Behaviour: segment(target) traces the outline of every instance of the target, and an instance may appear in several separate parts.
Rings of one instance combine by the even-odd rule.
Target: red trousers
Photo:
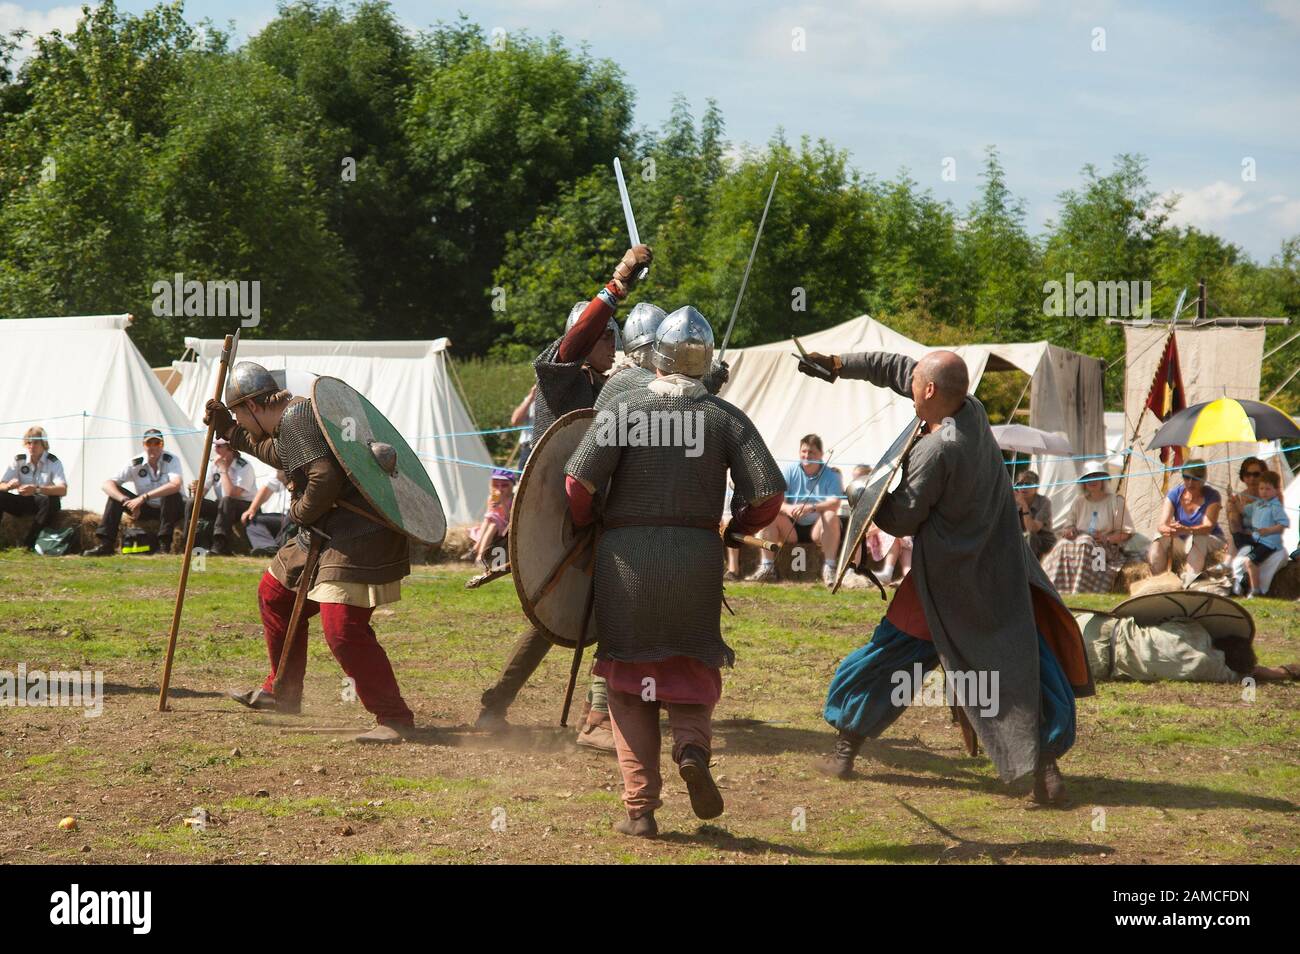
[[[294,702],[301,700],[306,669],[308,620],[315,615],[320,615],[326,643],[345,673],[352,681],[357,697],[380,724],[414,725],[414,715],[402,698],[391,664],[369,623],[374,609],[333,603],[320,603],[307,599],[293,650],[289,658],[280,696],[281,701]],[[295,593],[281,584],[269,571],[262,576],[258,591],[259,603],[271,668],[262,688],[268,692],[272,690],[295,600]]]
[[[711,750],[713,704],[693,704],[643,701],[640,695],[616,690],[611,684],[608,694],[611,720],[617,755],[624,782],[623,801],[631,818],[638,818],[662,806],[660,707],[666,706],[673,738],[672,758],[678,763],[686,746],[695,745],[708,754]]]

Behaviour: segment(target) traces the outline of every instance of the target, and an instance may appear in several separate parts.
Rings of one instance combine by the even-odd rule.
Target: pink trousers
[[[672,758],[675,762],[680,760],[682,750],[688,745],[696,745],[706,753],[711,752],[711,719],[714,705],[643,701],[639,695],[609,689],[609,708],[618,759],[624,782],[623,801],[630,817],[637,818],[660,807],[662,803],[660,712],[661,705],[666,707],[673,738]]]

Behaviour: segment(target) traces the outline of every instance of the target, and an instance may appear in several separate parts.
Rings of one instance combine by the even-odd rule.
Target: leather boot
[[[628,817],[620,820],[614,824],[614,830],[620,833],[636,837],[640,837],[649,839],[657,837],[658,829],[652,810],[637,818]]]
[[[616,747],[608,713],[588,708],[576,740],[578,745],[607,753],[616,753]]]
[[[1040,759],[1038,766],[1035,770],[1033,794],[1033,800],[1039,804],[1058,806],[1064,803],[1066,796],[1063,778],[1054,759]]]
[[[837,736],[833,753],[817,763],[817,770],[823,774],[840,779],[847,779],[852,776],[855,759],[864,740],[863,737],[840,731]]]
[[[692,808],[697,817],[708,820],[717,817],[724,812],[723,798],[712,777],[709,768],[709,755],[696,745],[687,745],[683,750],[679,764],[679,774],[687,785]]]
[[[414,732],[414,726],[378,723],[375,727],[354,737],[354,741],[361,744],[391,744],[400,743]]]
[[[227,697],[251,709],[277,712],[285,714],[298,714],[301,710],[301,701],[293,702],[289,700],[278,700],[270,693],[258,688],[251,690],[242,692],[235,690],[227,690]]]

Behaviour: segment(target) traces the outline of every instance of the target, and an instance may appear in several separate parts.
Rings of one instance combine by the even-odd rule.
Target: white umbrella
[[[1073,453],[1072,447],[1064,434],[1060,432],[1048,432],[1021,424],[996,425],[991,428],[1000,448],[1029,454],[1068,455]]]

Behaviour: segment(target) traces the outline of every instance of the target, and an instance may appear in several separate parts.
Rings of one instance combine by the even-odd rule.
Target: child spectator
[[[515,481],[515,474],[509,470],[493,469],[491,477],[491,489],[489,501],[481,524],[471,530],[471,538],[476,544],[473,558],[486,569],[493,569],[488,564],[487,555],[497,541],[504,539],[508,531],[510,514],[513,501],[513,489]]]
[[[1245,511],[1249,526],[1253,528],[1250,561],[1247,568],[1252,591],[1248,599],[1260,590],[1260,565],[1282,548],[1282,532],[1290,525],[1282,499],[1280,475],[1276,471],[1267,470],[1259,478],[1259,500],[1246,506]]]

